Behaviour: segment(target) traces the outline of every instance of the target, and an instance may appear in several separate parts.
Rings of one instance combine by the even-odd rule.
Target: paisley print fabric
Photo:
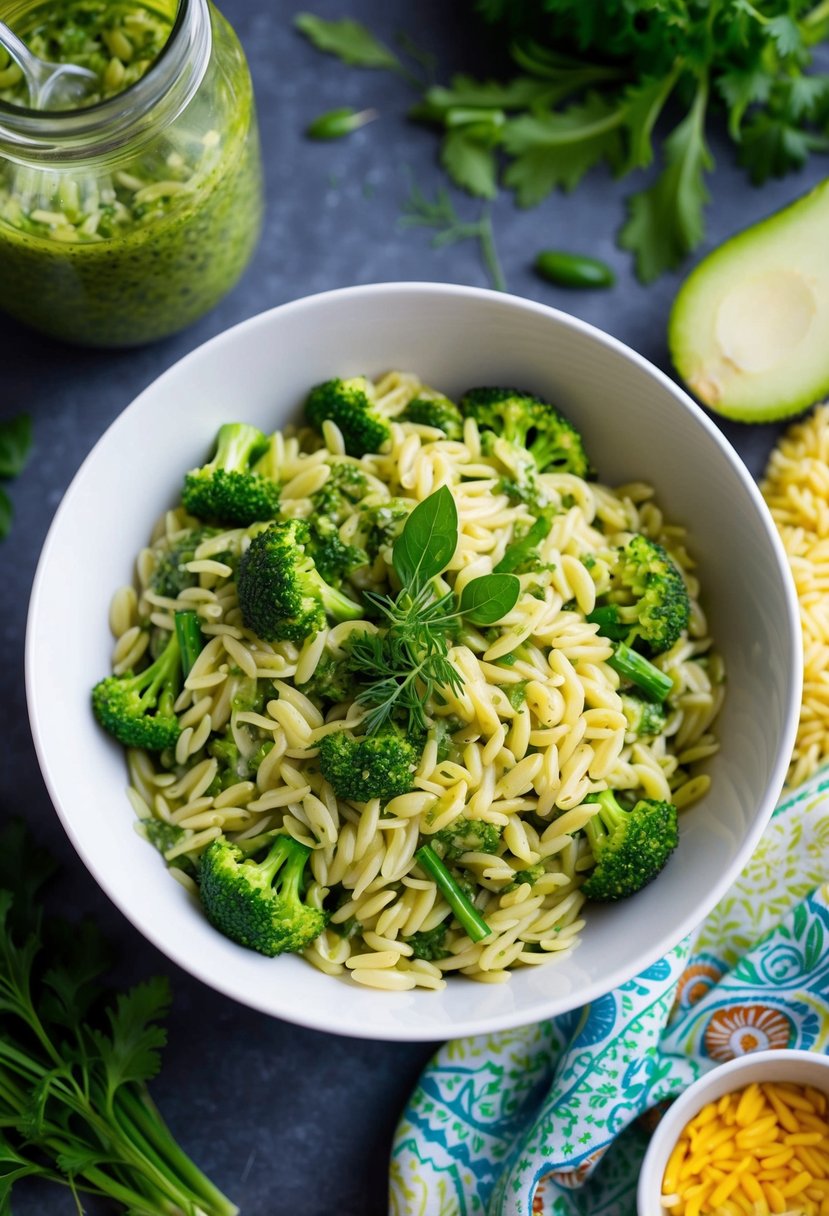
[[[391,1216],[634,1216],[636,1181],[656,1109],[707,1070],[748,1050],[793,1047],[829,1052],[829,779],[825,770],[779,804],[760,845],[743,873],[697,932],[637,977],[583,1009],[531,1027],[447,1043],[427,1067],[399,1122],[391,1159],[390,1202]]]

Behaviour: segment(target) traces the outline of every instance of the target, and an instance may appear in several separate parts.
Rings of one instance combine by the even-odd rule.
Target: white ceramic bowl
[[[800,643],[796,600],[781,546],[757,489],[736,454],[697,406],[663,374],[616,340],[563,313],[507,295],[455,286],[403,282],[346,289],[299,300],[253,318],[194,351],[151,385],[110,427],[82,466],[60,506],[43,549],[30,605],[26,671],[31,725],[45,780],[68,834],[93,875],[119,908],[161,950],[200,979],[245,1004],[308,1026],[363,1037],[434,1040],[525,1024],[576,1007],[630,978],[691,932],[732,882],[759,838],[783,781],[794,738],[800,695]],[[89,688],[110,669],[108,606],[113,589],[132,579],[134,556],[146,542],[156,516],[176,499],[184,471],[202,462],[220,423],[238,417],[269,431],[295,417],[309,387],[333,375],[376,374],[388,368],[411,369],[452,396],[475,383],[517,384],[554,401],[580,426],[602,478],[610,483],[642,478],[653,483],[670,518],[688,525],[713,632],[728,665],[728,697],[717,728],[723,747],[709,767],[714,782],[709,796],[683,816],[681,846],[658,881],[621,907],[591,908],[583,940],[569,959],[516,973],[505,985],[486,986],[454,976],[443,992],[383,993],[327,977],[294,956],[271,961],[234,945],[215,932],[152,851],[133,834],[122,749],[98,728],[89,709]]]
[[[640,1173],[637,1195],[637,1216],[665,1216],[669,1210],[664,1208],[660,1201],[662,1181],[670,1155],[684,1127],[705,1105],[754,1082],[788,1082],[821,1090],[829,1096],[829,1056],[802,1050],[768,1050],[748,1053],[713,1069],[689,1087],[670,1107],[659,1123],[649,1145]]]

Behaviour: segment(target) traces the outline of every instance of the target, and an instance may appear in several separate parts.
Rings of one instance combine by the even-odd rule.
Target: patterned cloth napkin
[[[829,771],[824,770],[777,806],[761,843],[744,872],[694,935],[632,980],[581,1009],[541,1023],[491,1035],[455,1040],[442,1047],[425,1071],[398,1124],[391,1159],[390,1212],[400,1216],[634,1216],[636,1184],[654,1114],[645,1114],[717,1064],[754,1049],[795,1047],[829,1052]]]

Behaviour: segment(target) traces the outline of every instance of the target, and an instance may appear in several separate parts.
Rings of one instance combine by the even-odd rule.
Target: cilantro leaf
[[[789,171],[803,166],[816,142],[816,137],[798,127],[783,114],[777,114],[761,111],[752,116],[744,128],[739,158],[741,164],[747,168],[753,184],[760,185],[770,177],[780,177]],[[824,147],[829,146],[829,141],[823,139]]]
[[[742,121],[747,109],[753,104],[762,105],[770,99],[774,78],[762,64],[755,63],[748,66],[741,65],[733,68],[719,76],[716,85],[719,94],[728,107],[729,115],[729,134],[735,142],[739,142]]]
[[[378,69],[399,70],[402,66],[397,56],[360,23],[347,18],[339,20],[327,20],[308,12],[299,12],[294,19],[295,27],[307,37],[318,50],[334,55],[347,65]]]
[[[10,419],[0,422],[0,478],[14,478],[20,474],[28,461],[32,444],[32,421],[28,414],[22,413]]]
[[[629,202],[629,217],[620,235],[619,244],[635,253],[637,273],[642,282],[650,282],[666,270],[675,268],[686,254],[700,242],[704,230],[703,209],[709,198],[704,181],[705,172],[713,167],[713,160],[705,142],[704,123],[708,89],[702,84],[689,112],[664,142],[665,167],[653,186],[632,196]]]
[[[13,516],[13,509],[11,501],[5,491],[0,486],[0,540],[5,539],[8,535],[11,528]]]
[[[803,41],[799,26],[789,15],[782,14],[769,19],[766,25],[766,31],[774,42],[778,53],[782,56],[793,55],[803,47]]]
[[[456,185],[478,197],[493,198],[497,193],[497,164],[495,152],[486,129],[469,126],[448,131],[442,143],[440,159],[449,176]]]
[[[504,148],[514,158],[504,177],[505,184],[515,190],[518,203],[526,208],[536,205],[557,187],[572,191],[588,170],[602,160],[617,161],[621,150],[619,129],[624,117],[622,112],[594,93],[584,101],[572,105],[562,112],[524,115],[507,123],[504,135]]]
[[[159,1050],[166,1043],[166,1031],[154,1024],[166,1014],[170,1000],[169,985],[165,979],[156,977],[118,996],[115,1006],[106,1010],[110,1027],[109,1034],[95,1030],[93,1036],[105,1070],[107,1102],[109,1107],[118,1088],[127,1082],[149,1080],[158,1073],[160,1066]]]

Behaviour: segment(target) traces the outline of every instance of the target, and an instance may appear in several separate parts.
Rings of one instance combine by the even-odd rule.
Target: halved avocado
[[[675,367],[693,393],[716,413],[741,421],[763,422],[795,415],[829,393],[829,179],[786,208],[732,238],[708,255],[687,278],[676,297],[669,320],[669,346]]]

